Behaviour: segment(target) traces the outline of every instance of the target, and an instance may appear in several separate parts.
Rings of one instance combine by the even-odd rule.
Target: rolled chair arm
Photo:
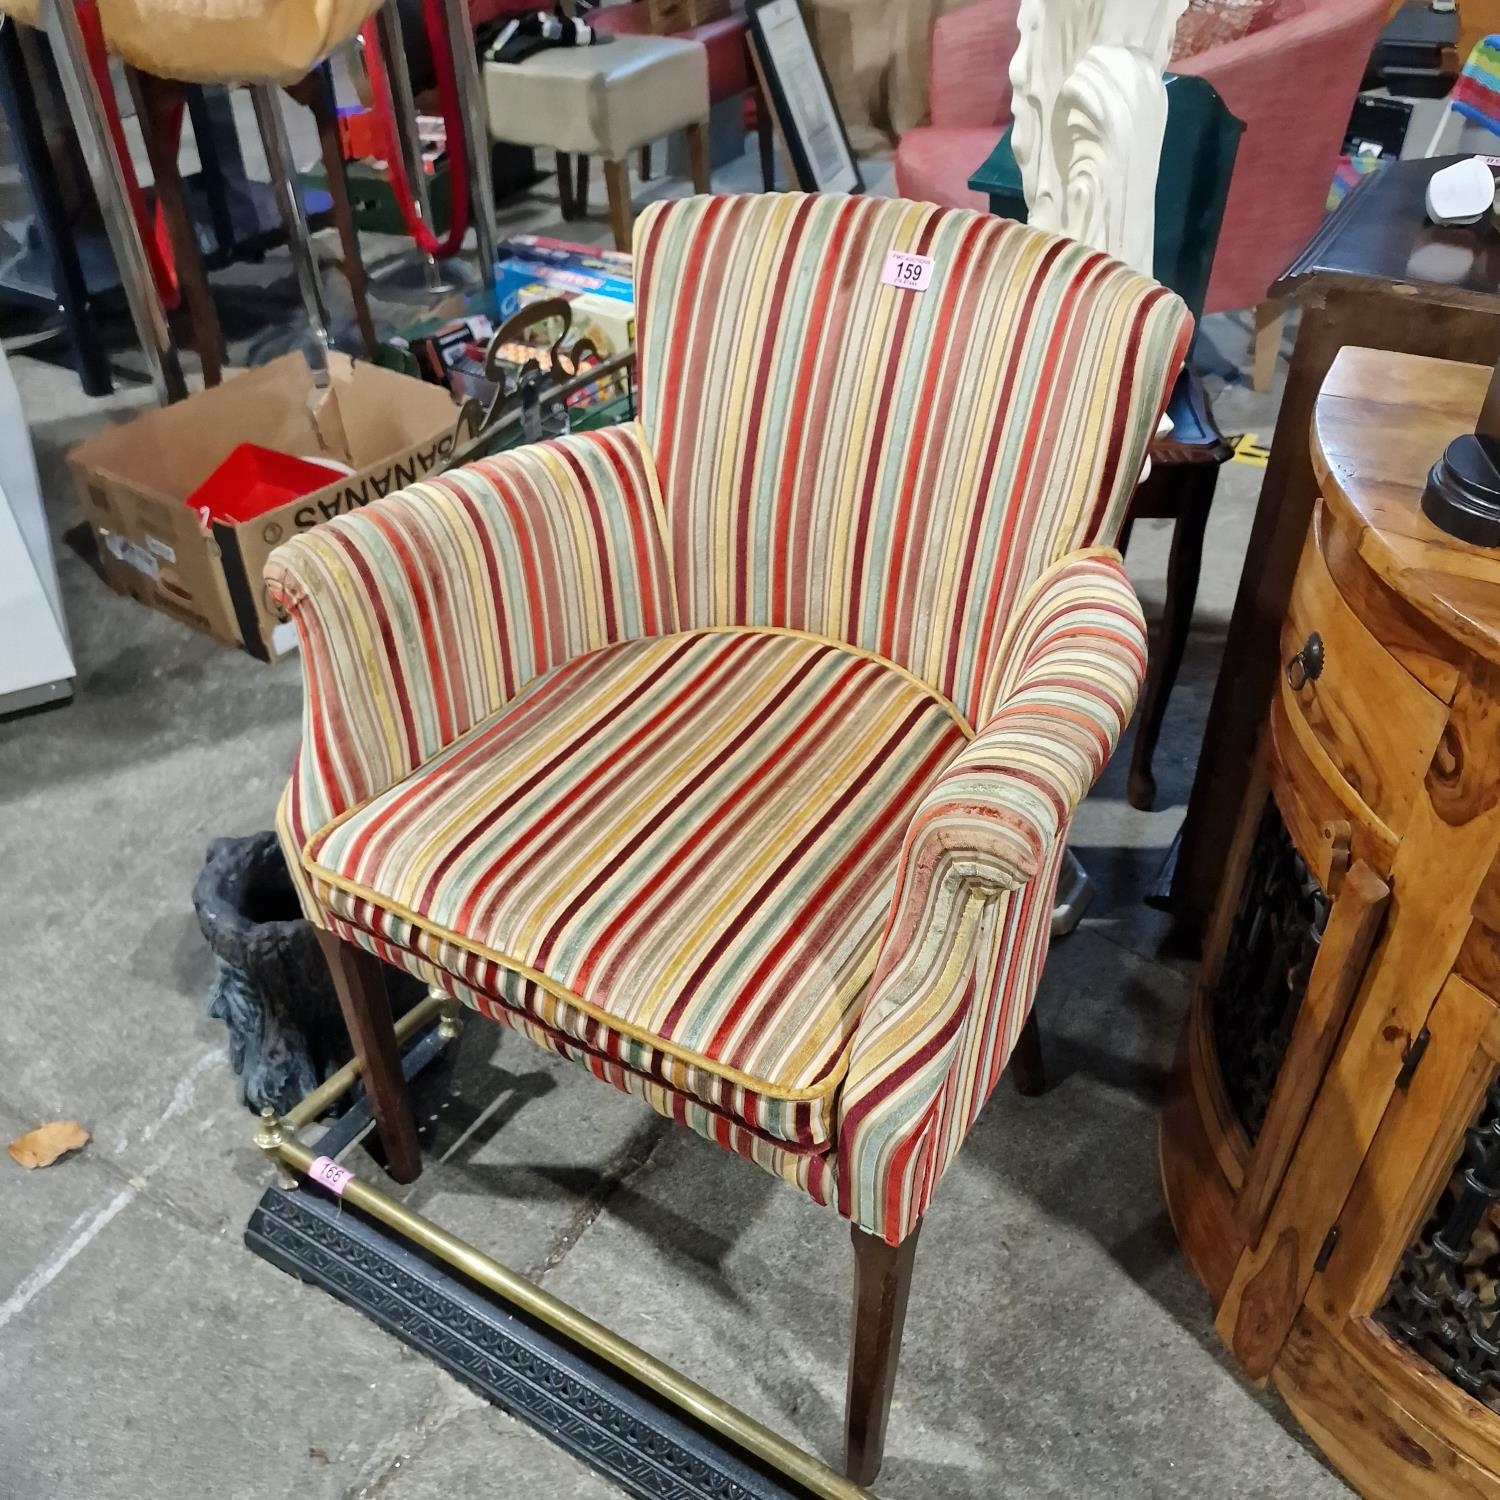
[[[660,526],[654,465],[636,425],[537,444],[442,475],[298,536],[272,553],[266,568],[267,589],[295,622],[301,647],[305,694],[302,742],[281,821],[293,862],[310,835],[333,818],[393,785],[516,695],[530,680],[591,649],[675,629],[675,610]]]
[[[973,740],[955,757],[921,803],[906,834],[891,918],[851,1052],[837,1128],[840,1212],[896,1245],[911,1231],[1002,1070],[1029,1012],[1046,947],[1056,875],[1070,818],[1107,761],[1131,715],[1146,667],[1146,631],[1141,609],[1115,551],[1097,548],[1068,557],[1048,572],[1022,605],[1000,658],[991,714]]]

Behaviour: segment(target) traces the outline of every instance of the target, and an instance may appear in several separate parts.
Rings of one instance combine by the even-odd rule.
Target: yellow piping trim
[[[817,1100],[833,1092],[842,1081],[848,1065],[854,1035],[849,1038],[835,1073],[817,1089],[787,1089],[727,1066],[622,1019],[588,1001],[525,962],[430,921],[407,906],[390,899],[368,887],[337,874],[307,857],[304,849],[304,866],[327,886],[366,901],[416,927],[420,931],[515,972],[553,996],[613,1030],[669,1056],[766,1097],[791,1102]],[[354,920],[335,911],[342,921]]]
[[[310,835],[301,848],[302,868],[330,887],[366,901],[402,919],[424,933],[515,972],[565,1004],[570,1005],[614,1031],[685,1064],[768,1098],[788,1102],[805,1102],[825,1098],[839,1087],[847,1071],[854,1033],[846,1040],[840,1062],[823,1085],[815,1089],[786,1089],[733,1068],[630,1023],[597,1006],[518,958],[478,943],[457,932],[434,923],[411,908],[329,869],[312,856],[312,846],[392,789],[387,787],[375,796],[348,809]],[[786,636],[832,646],[853,656],[871,660],[902,677],[943,709],[968,740],[974,739],[974,731],[956,705],[905,668],[879,654],[826,636],[788,627],[739,626],[674,632],[693,635],[754,634]],[[401,780],[410,779],[421,767],[416,768]],[[452,747],[445,746],[428,761]],[[1089,549],[1106,554],[1113,549]]]

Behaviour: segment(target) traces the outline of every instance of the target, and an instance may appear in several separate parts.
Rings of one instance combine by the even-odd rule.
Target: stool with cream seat
[[[516,64],[487,63],[484,70],[491,136],[500,141],[603,159],[615,245],[622,250],[630,250],[633,213],[630,194],[628,159],[633,151],[677,130],[686,132],[694,190],[705,193],[709,187],[708,144],[709,84],[707,52],[701,44],[669,37],[619,36],[591,47],[549,49]]]

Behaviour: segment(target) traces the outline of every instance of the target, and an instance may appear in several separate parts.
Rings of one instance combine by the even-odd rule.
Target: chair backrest
[[[1206,314],[1258,304],[1318,227],[1367,60],[1392,7],[1388,0],[1281,0],[1267,23],[1244,36],[1173,63],[1173,72],[1208,79],[1234,115],[1246,122],[1204,308]]]
[[[795,629],[841,640],[891,659],[952,699],[972,720],[982,716],[1000,641],[1020,594],[1054,559],[1082,545],[1113,541],[1190,334],[1190,319],[1176,296],[1094,250],[989,215],[888,199],[782,194],[673,200],[648,208],[635,232],[641,418],[661,481],[682,628],[747,625]],[[906,290],[882,281],[892,250],[930,259],[926,290]]]

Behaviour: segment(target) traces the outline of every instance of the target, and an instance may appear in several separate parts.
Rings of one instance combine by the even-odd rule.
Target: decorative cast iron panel
[[[1258,1136],[1328,918],[1330,902],[1295,847],[1273,798],[1267,798],[1228,941],[1219,981],[1211,1002],[1214,1042],[1225,1090],[1236,1117],[1252,1144]]]
[[[1433,1212],[1402,1258],[1376,1319],[1476,1399],[1500,1413],[1500,1081],[1496,1081],[1466,1135],[1462,1154]]]
[[[496,1301],[356,1210],[308,1188],[289,1191],[275,1186],[266,1190],[245,1232],[249,1249],[300,1279],[319,1285],[448,1370],[492,1402],[523,1420],[639,1500],[808,1500],[807,1492],[783,1477],[765,1472],[756,1462],[565,1339]]]

